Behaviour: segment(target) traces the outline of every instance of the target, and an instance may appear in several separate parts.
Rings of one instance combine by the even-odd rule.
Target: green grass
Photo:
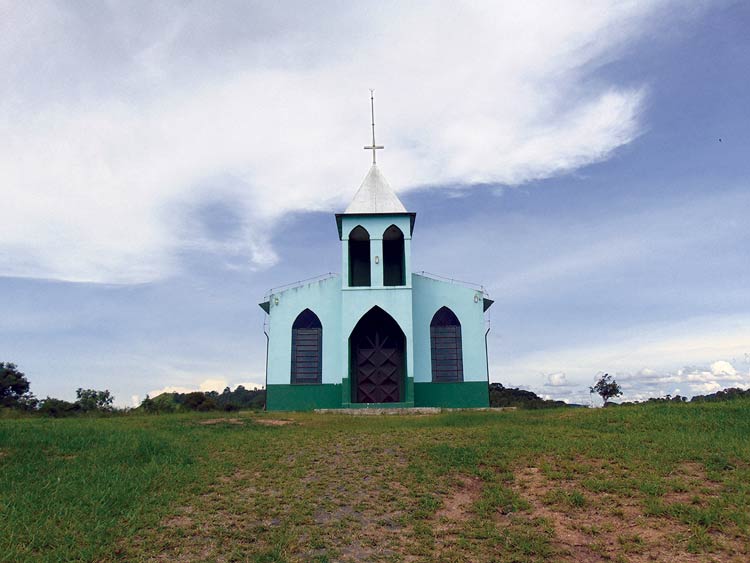
[[[633,556],[675,560],[696,553],[710,559],[744,558],[750,554],[750,400],[723,403],[662,404],[606,409],[497,412],[456,412],[430,416],[360,416],[300,414],[192,414],[60,419],[0,418],[0,561],[133,561],[150,560],[290,562],[361,561],[514,562],[602,558],[626,561]],[[266,426],[258,423],[270,419],[292,419],[292,425]],[[201,424],[217,417],[225,422]]]

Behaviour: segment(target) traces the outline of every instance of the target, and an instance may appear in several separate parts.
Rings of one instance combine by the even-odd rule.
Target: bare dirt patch
[[[241,425],[245,422],[238,418],[216,418],[214,419],[208,419],[200,421],[199,424],[204,425],[227,424]]]
[[[160,554],[149,560],[154,561],[164,561],[172,563],[185,563],[197,561],[204,561],[211,560],[210,556],[214,553],[216,544],[211,539],[200,536],[194,536],[192,540],[198,542],[199,548],[191,549],[173,548]]]
[[[695,462],[683,462],[676,467],[672,474],[680,475],[704,480],[707,478],[705,468],[702,464]]]
[[[442,508],[437,511],[436,516],[438,520],[447,520],[453,523],[465,521],[469,518],[471,506],[480,498],[481,492],[481,483],[479,479],[475,477],[461,476],[458,478],[459,486],[454,490],[444,499]],[[439,524],[438,528],[446,528]]]
[[[162,525],[169,528],[179,528],[186,529],[192,526],[193,520],[190,516],[182,514],[184,515],[176,515],[166,519],[162,523]]]
[[[417,500],[399,480],[403,468],[392,461],[407,454],[400,446],[376,439],[366,442],[342,432],[328,436],[324,441],[307,441],[305,434],[275,451],[268,463],[260,467],[251,459],[243,465],[218,476],[191,500],[191,504],[164,519],[158,529],[145,536],[152,545],[150,552],[159,551],[158,555],[146,560],[203,561],[248,560],[250,554],[263,560],[278,560],[283,545],[283,560],[297,563],[328,560],[342,563],[408,561],[406,553],[415,542],[410,516],[416,508]],[[252,421],[277,425],[295,424],[293,420],[262,419]]]
[[[261,425],[274,427],[283,426],[294,424],[294,421],[289,420],[277,419],[255,419],[254,422]]]
[[[683,504],[702,505],[719,496],[720,484],[714,481],[709,480],[705,467],[701,464],[694,462],[686,462],[677,466],[670,475],[671,479],[669,483],[671,489],[662,496],[662,500],[667,504]]]
[[[605,493],[596,495],[588,494],[586,502],[578,505],[550,502],[551,498],[568,498],[563,493],[575,491],[577,482],[571,481],[549,480],[538,467],[527,467],[516,472],[515,490],[531,504],[531,516],[543,518],[551,524],[555,534],[555,548],[561,555],[563,561],[575,561],[584,563],[622,558],[630,562],[663,561],[674,560],[688,563],[710,560],[720,561],[725,559],[688,552],[686,538],[691,534],[688,527],[669,518],[658,518],[644,516],[640,498]]]
[[[244,469],[237,469],[230,475],[222,475],[217,478],[218,482],[224,484],[230,484],[243,483],[254,479],[258,479],[261,475],[261,473],[257,471],[251,471]]]

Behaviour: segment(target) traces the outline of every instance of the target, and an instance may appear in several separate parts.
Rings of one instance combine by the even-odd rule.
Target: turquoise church
[[[483,290],[428,275],[411,273],[411,244],[416,214],[406,210],[375,163],[375,144],[372,137],[373,164],[346,211],[335,215],[341,247],[342,275],[331,275],[270,292],[260,305],[267,314],[265,328],[267,338],[266,381],[268,411],[352,408],[445,407],[462,408],[489,407],[485,313],[492,303]]]

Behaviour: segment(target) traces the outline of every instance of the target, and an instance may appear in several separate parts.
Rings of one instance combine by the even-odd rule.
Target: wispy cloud
[[[133,283],[158,279],[179,270],[178,251],[193,247],[226,249],[258,268],[277,260],[270,243],[274,221],[290,211],[340,208],[363,177],[367,163],[359,148],[367,138],[367,87],[378,88],[379,134],[389,150],[382,162],[395,187],[410,189],[425,185],[491,183],[514,185],[559,174],[605,158],[639,134],[645,86],[627,87],[590,80],[594,71],[643,34],[664,2],[595,4],[577,1],[558,11],[546,4],[525,2],[514,6],[463,4],[380,4],[369,9],[330,5],[311,11],[294,6],[212,6],[211,13],[179,3],[142,6],[108,4],[89,11],[70,4],[17,3],[5,7],[0,30],[0,64],[8,70],[0,90],[0,122],[5,140],[0,162],[4,210],[0,230],[0,275],[42,277],[78,281]],[[219,243],[187,228],[190,208],[215,200],[229,201],[241,219],[233,236]]]
[[[623,400],[637,400],[681,393],[688,396],[709,393],[728,387],[750,388],[750,319],[740,316],[728,317],[696,318],[686,322],[642,328],[637,336],[610,331],[605,342],[587,346],[548,349],[525,355],[506,364],[496,363],[491,370],[493,379],[508,385],[519,385],[558,398],[565,398],[579,402],[587,400],[589,387],[597,377],[606,371],[615,377],[623,389]],[[565,365],[566,374],[553,369]]]

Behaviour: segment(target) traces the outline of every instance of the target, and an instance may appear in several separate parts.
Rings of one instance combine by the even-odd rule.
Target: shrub
[[[217,404],[215,400],[202,392],[192,392],[185,395],[182,403],[184,407],[190,410],[203,411],[216,410]]]
[[[40,402],[39,412],[46,415],[54,417],[61,417],[73,415],[81,412],[81,408],[79,404],[55,398],[48,397]]]

